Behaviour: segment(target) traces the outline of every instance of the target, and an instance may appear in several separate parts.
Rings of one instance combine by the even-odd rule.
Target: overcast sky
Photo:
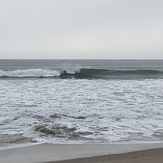
[[[163,0],[0,0],[0,59],[11,58],[39,58],[68,59],[72,58],[77,59],[81,58],[82,59],[95,59],[143,59],[163,59]]]

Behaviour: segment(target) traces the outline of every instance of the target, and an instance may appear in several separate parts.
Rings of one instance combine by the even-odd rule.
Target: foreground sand
[[[96,144],[90,145],[82,144],[84,145],[61,145],[53,144],[55,145],[49,144],[42,144],[40,145],[36,145],[11,149],[4,150],[0,150],[0,163],[55,163],[98,163],[148,163],[163,163],[163,144],[116,144],[100,145]],[[123,154],[120,153],[125,153]]]
[[[163,149],[154,149],[152,150],[146,150],[137,152],[133,152],[124,154],[120,154],[112,155],[101,156],[86,158],[75,159],[71,160],[47,162],[45,163],[163,163]]]

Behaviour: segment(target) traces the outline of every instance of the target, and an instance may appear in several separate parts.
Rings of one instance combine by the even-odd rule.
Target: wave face
[[[96,69],[86,69],[82,68],[84,69],[80,69],[80,71],[73,74],[68,73],[65,71],[62,72],[60,76],[62,78],[69,78],[86,79],[128,79],[145,78],[163,78],[163,72],[155,70],[114,70]]]
[[[0,78],[50,78],[69,79],[74,79],[72,78],[79,79],[147,79],[151,78],[162,79],[163,77],[163,71],[153,70],[140,69],[138,70],[117,70],[97,69],[92,69],[82,68],[80,69],[75,71],[65,70],[59,70],[39,69],[32,69],[20,70],[16,70],[10,71],[0,70]]]

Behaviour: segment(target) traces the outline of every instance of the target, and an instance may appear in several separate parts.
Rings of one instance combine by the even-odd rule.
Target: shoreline
[[[28,146],[3,150],[0,151],[0,162],[7,163],[13,162],[18,163],[54,163],[89,163],[94,162],[105,163],[109,162],[110,163],[114,162],[115,163],[127,163],[127,161],[137,163],[136,160],[140,163],[142,163],[140,162],[146,163],[145,161],[156,163],[157,161],[161,161],[157,163],[162,163],[163,161],[163,144],[161,143],[150,143],[146,144],[44,144]]]

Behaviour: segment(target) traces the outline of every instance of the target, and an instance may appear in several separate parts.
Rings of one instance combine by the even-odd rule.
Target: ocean
[[[22,145],[40,143],[68,144],[115,143],[133,143],[163,142],[163,60],[0,60],[0,147],[2,148],[17,145]]]

